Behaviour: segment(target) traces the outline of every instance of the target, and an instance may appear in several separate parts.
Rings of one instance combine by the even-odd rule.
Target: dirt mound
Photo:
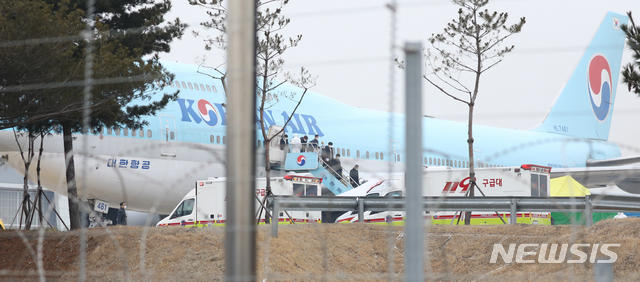
[[[510,244],[579,244],[621,244],[610,250],[618,254],[614,266],[615,279],[638,280],[640,276],[637,271],[640,265],[640,219],[604,220],[591,227],[511,225],[503,226],[430,226],[425,228],[425,277],[429,279],[529,281],[536,280],[594,280],[594,265],[588,258],[586,263],[566,263],[571,259],[580,258],[570,253],[565,261],[559,264],[506,262],[500,257],[495,264],[490,262],[494,244],[502,244],[506,251]],[[258,226],[257,270],[258,280],[275,281],[385,281],[404,277],[404,231],[402,226],[355,224],[312,224],[308,225],[280,225],[277,239],[270,237],[270,226]],[[173,227],[164,228],[114,227],[107,229],[93,229],[87,231],[86,275],[88,279],[100,281],[119,281],[124,280],[145,281],[170,280],[223,281],[225,271],[224,228],[206,228],[200,229]],[[0,233],[0,280],[38,280],[37,254],[38,231],[23,232],[5,231]],[[43,248],[43,272],[49,280],[76,280],[80,274],[79,253],[80,231],[68,232],[45,232]],[[536,259],[539,250],[534,247],[526,248],[526,252],[537,252],[525,258]],[[583,247],[583,251],[589,255],[590,247]]]

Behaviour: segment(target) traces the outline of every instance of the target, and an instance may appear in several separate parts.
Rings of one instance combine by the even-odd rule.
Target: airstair
[[[333,170],[330,166],[321,159],[318,152],[289,152],[290,148],[280,148],[280,140],[283,134],[280,126],[270,126],[268,136],[280,135],[273,138],[268,149],[271,168],[277,170],[295,171],[299,173],[310,173],[315,177],[322,178],[322,184],[335,195],[341,194],[354,188],[350,184],[350,176],[344,172],[349,170],[342,169],[343,174],[339,180],[337,172]]]

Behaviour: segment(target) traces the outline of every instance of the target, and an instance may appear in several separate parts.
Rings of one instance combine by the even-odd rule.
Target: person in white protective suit
[[[301,147],[301,140],[298,136],[298,134],[294,134],[294,136],[291,140],[290,142],[291,150],[292,153],[300,153]]]

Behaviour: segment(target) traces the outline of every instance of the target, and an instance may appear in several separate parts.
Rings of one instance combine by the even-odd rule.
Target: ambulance
[[[502,167],[480,168],[475,169],[476,175],[476,183],[479,189],[474,190],[474,197],[491,196],[519,196],[546,197],[550,196],[550,167],[526,164],[519,167]],[[456,169],[449,167],[428,167],[423,169],[422,180],[423,197],[465,197],[469,188],[469,169]],[[365,211],[364,216],[364,223],[403,224],[405,211]],[[510,212],[488,212],[472,212],[471,225],[492,225],[510,223]],[[464,223],[464,213],[458,212],[425,212],[426,223],[436,225],[443,225],[458,224],[458,219]],[[547,225],[551,225],[551,217],[549,212],[518,212],[517,217],[517,223]],[[365,197],[401,197],[405,195],[405,182],[403,178],[388,188],[372,189]],[[358,222],[358,211],[350,211],[340,216],[335,222],[342,223]]]
[[[226,178],[220,177],[197,181],[194,189],[189,192],[167,217],[158,222],[157,226],[173,226],[206,227],[225,225],[227,216],[226,205]],[[321,183],[322,179],[310,176],[292,175],[287,175],[283,177],[271,177],[271,188],[274,195],[321,196]],[[280,224],[321,222],[321,211],[281,211],[277,217]],[[261,216],[256,217],[256,223],[264,223],[265,217],[265,211],[260,212],[261,205],[258,199],[262,200],[266,194],[266,178],[256,178],[256,197],[255,203],[256,209]]]

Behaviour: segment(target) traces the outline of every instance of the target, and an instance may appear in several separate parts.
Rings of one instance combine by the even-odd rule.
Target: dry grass
[[[510,243],[610,243],[621,244],[620,248],[611,249],[619,255],[614,267],[616,280],[639,280],[640,252],[640,219],[604,220],[590,228],[565,226],[432,226],[427,228],[425,258],[425,277],[430,280],[450,280],[533,281],[559,280],[594,281],[593,264],[588,262],[581,264],[522,264],[516,263],[506,264],[499,258],[497,263],[491,265],[490,258],[494,244],[501,243],[507,248]],[[270,226],[258,226],[257,274],[259,281],[382,281],[403,278],[404,235],[403,227],[359,224],[315,224],[311,225],[284,225],[279,227],[278,239],[270,237]],[[179,280],[202,281],[223,281],[225,272],[224,228],[210,228],[200,229],[173,227],[148,229],[144,240],[145,229],[137,227],[116,227],[108,229],[95,229],[88,232],[87,278],[94,281],[168,281]],[[78,274],[77,259],[78,232],[46,233],[44,262],[48,280],[75,280]],[[12,231],[0,232],[0,276],[0,280],[36,280],[35,261],[22,240]],[[28,240],[35,250],[37,232],[26,232]],[[145,243],[142,261],[140,250]]]

